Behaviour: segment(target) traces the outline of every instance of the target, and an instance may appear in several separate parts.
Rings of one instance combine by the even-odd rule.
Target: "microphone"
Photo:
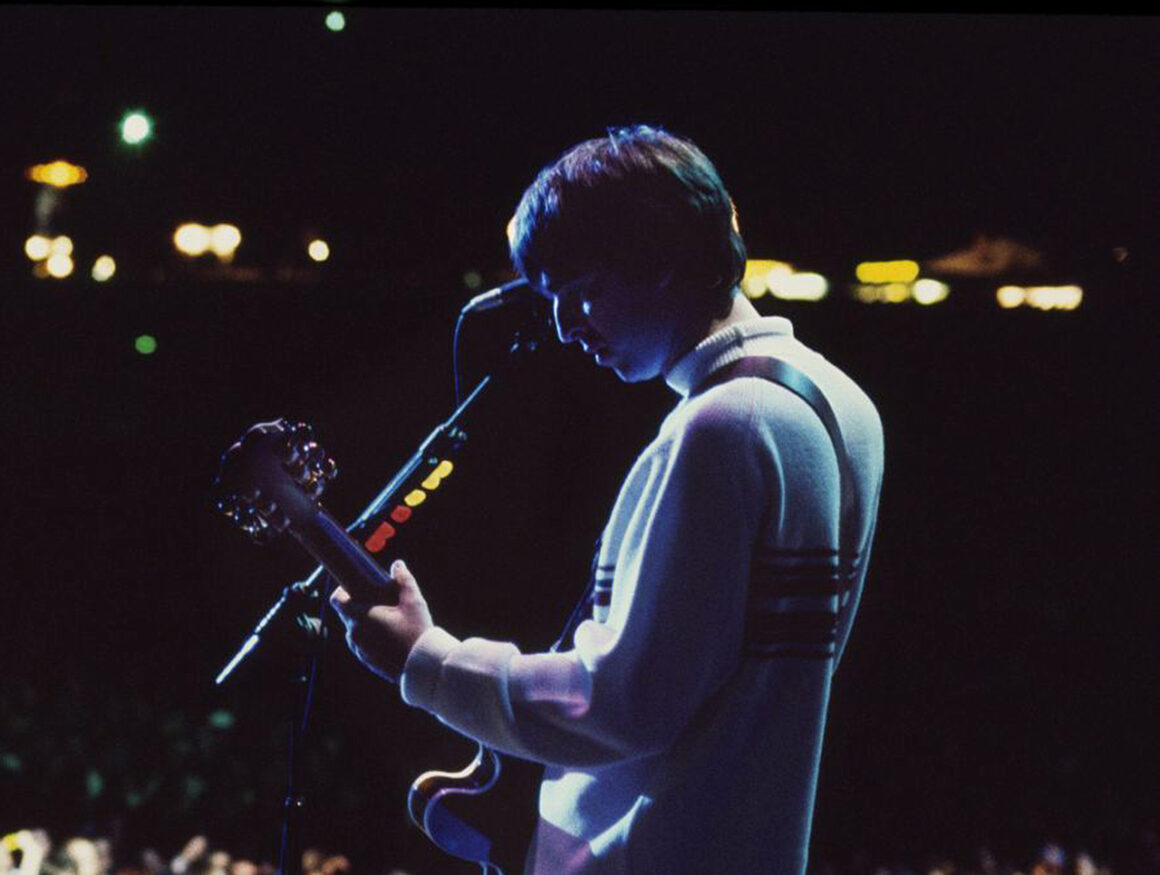
[[[507,305],[516,301],[528,299],[535,294],[529,282],[522,277],[482,293],[471,299],[462,309],[461,314],[487,310]]]

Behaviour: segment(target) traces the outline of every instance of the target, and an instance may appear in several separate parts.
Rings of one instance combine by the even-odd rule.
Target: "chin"
[[[622,365],[612,365],[611,367],[621,381],[625,383],[636,383],[645,382],[657,377],[660,373],[660,369],[635,366],[628,364]]]

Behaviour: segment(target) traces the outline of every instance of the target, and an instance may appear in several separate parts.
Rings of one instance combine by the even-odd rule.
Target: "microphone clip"
[[[521,277],[477,295],[468,302],[461,311],[461,315],[493,309],[521,301],[535,300],[535,293],[530,283],[525,279]]]

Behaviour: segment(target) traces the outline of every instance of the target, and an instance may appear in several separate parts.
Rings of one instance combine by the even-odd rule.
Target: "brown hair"
[[[508,231],[512,260],[518,272],[538,287],[542,271],[561,281],[597,269],[608,270],[630,281],[658,282],[669,276],[672,288],[703,299],[713,313],[727,312],[732,294],[744,274],[746,250],[737,226],[733,203],[710,160],[691,142],[654,126],[639,125],[609,130],[608,136],[579,143],[541,171],[523,195]]]

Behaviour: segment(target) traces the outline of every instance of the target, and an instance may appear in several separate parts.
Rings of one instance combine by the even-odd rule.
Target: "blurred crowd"
[[[0,872],[15,875],[276,875],[276,867],[268,862],[235,857],[226,850],[212,845],[205,836],[195,835],[177,853],[168,859],[155,849],[147,847],[132,859],[123,859],[109,838],[71,837],[56,844],[44,830],[26,829],[6,834],[0,842]],[[1047,843],[1022,860],[1002,860],[987,847],[981,847],[965,861],[933,856],[921,862],[886,864],[872,860],[870,855],[859,851],[843,864],[824,861],[811,863],[810,875],[1157,875],[1160,871],[1160,836],[1154,829],[1145,828],[1114,866],[1082,850],[1070,851],[1055,843]],[[344,875],[357,872],[347,857],[312,848],[302,853],[301,875]],[[378,871],[377,875],[412,875],[397,868]]]
[[[275,875],[276,867],[271,863],[235,857],[225,850],[213,847],[204,835],[191,838],[179,852],[167,859],[154,848],[145,848],[135,860],[119,860],[109,838],[71,837],[56,845],[45,830],[26,829],[5,835],[0,843],[0,872],[12,875]],[[302,853],[301,875],[341,875],[352,871],[349,859],[341,854],[331,854],[312,848]],[[392,870],[386,875],[409,875],[401,870]]]
[[[1036,852],[1017,858],[1002,857],[984,845],[962,859],[940,855],[929,856],[917,861],[885,864],[873,860],[872,856],[864,852],[856,853],[842,865],[827,861],[812,861],[809,875],[1157,875],[1160,871],[1160,846],[1156,831],[1145,829],[1131,847],[1120,848],[1115,863],[1097,858],[1085,850],[1069,851],[1054,842],[1044,843]]]

